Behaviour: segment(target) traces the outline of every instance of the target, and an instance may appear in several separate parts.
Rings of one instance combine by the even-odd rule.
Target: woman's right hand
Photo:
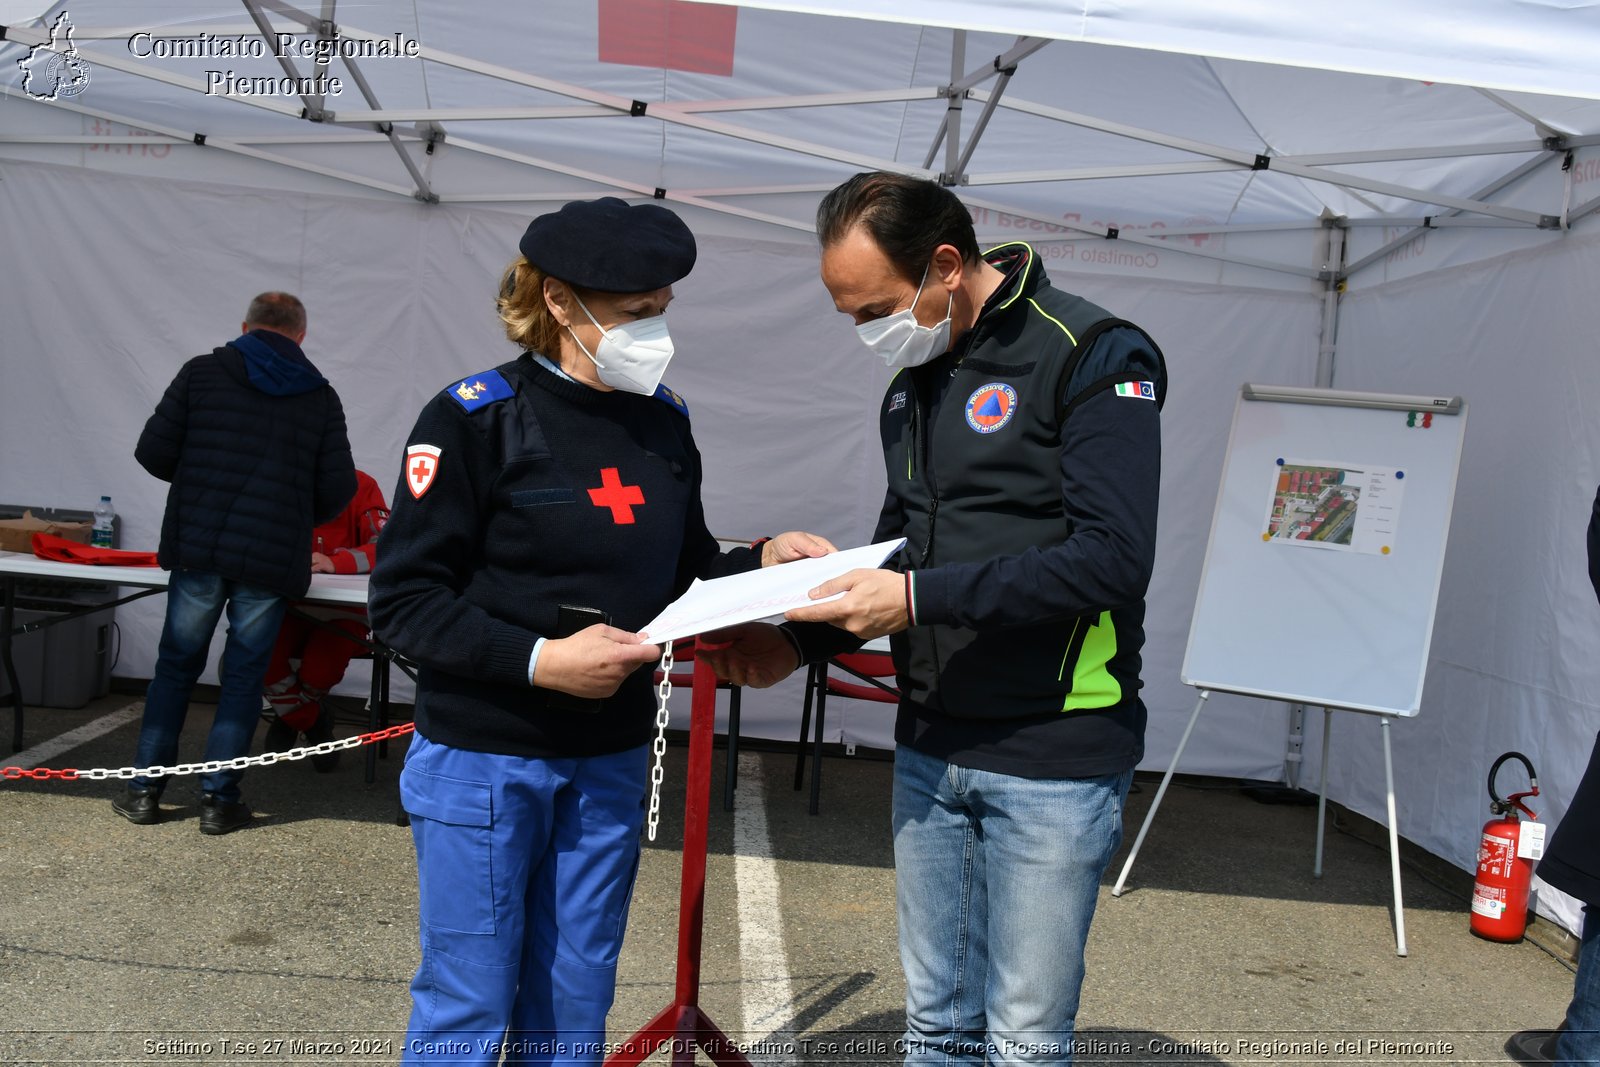
[[[556,690],[582,698],[597,699],[612,696],[626,677],[643,665],[658,660],[662,654],[660,646],[643,642],[638,634],[597,623],[565,638],[548,639],[541,649],[535,670],[534,683],[541,687]]]

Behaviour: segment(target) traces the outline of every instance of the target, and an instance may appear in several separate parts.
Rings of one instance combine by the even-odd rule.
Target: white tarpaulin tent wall
[[[1600,248],[1600,7],[1475,1],[1436,18],[1427,2],[1341,5],[1336,15],[1299,5],[1124,3],[1097,10],[1038,3],[927,2],[912,21],[890,2],[712,5],[616,0],[472,6],[382,0],[303,14],[283,3],[94,3],[11,20],[0,58],[0,223],[9,253],[1,282],[0,449],[4,500],[79,507],[112,492],[129,546],[154,545],[165,490],[132,462],[132,442],[181,360],[231,337],[250,295],[270,287],[300,292],[312,312],[307,350],[344,397],[357,459],[392,495],[406,431],[425,398],[452,379],[512,357],[491,312],[492,287],[528,217],[576,196],[662,196],[700,235],[700,265],[678,288],[670,383],[688,397],[707,467],[706,504],[714,532],[735,539],[801,526],[850,544],[866,540],[883,489],[874,418],[886,380],[818,284],[810,218],[820,193],[863,167],[944,177],[972,207],[982,241],[1031,240],[1058,282],[1149,328],[1171,364],[1159,557],[1147,614],[1148,768],[1168,762],[1194,697],[1177,679],[1235,395],[1244,380],[1467,397],[1472,408],[1422,715],[1396,723],[1401,832],[1464,867],[1472,864],[1488,763],[1512,747],[1534,757],[1551,822],[1565,809],[1600,722],[1600,615],[1584,579],[1581,533],[1600,469],[1597,435]],[[1217,695],[1185,755],[1183,771],[1280,780],[1293,716],[1285,705]],[[1377,724],[1346,715],[1334,722],[1332,796],[1383,819]],[[148,676],[160,627],[159,604],[121,608],[121,676]],[[794,684],[746,697],[746,731],[789,738],[800,696]],[[828,739],[888,745],[884,709],[835,702]],[[1307,714],[1304,767],[1317,766],[1320,716]],[[1572,902],[1551,896],[1540,907],[1575,927]],[[323,73],[305,95],[257,93]],[[317,39],[358,54],[313,64]]]

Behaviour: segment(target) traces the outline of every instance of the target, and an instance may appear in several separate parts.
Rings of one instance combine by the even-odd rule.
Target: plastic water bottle
[[[115,513],[109,496],[102,496],[99,503],[93,510],[93,526],[91,536],[91,546],[99,548],[113,548],[113,538]]]

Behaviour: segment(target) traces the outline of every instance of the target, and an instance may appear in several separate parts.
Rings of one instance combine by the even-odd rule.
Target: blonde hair
[[[560,335],[565,328],[557,322],[547,305],[544,294],[544,282],[547,276],[524,257],[518,257],[503,273],[496,302],[498,314],[504,324],[507,339],[525,349],[542,354],[554,359],[558,358]]]

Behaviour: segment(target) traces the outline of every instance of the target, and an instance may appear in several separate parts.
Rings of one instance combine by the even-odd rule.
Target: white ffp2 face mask
[[[875,353],[891,368],[910,368],[922,365],[948,349],[954,297],[951,293],[946,317],[933,327],[922,326],[916,319],[914,310],[925,284],[929,269],[925,267],[925,272],[910,306],[903,310],[856,326],[857,333],[864,344]]]
[[[579,347],[595,366],[600,380],[615,389],[648,396],[655,392],[674,353],[674,348],[664,316],[655,316],[617,325],[608,330],[600,325],[581,300],[574,297],[580,307],[602,335],[596,352],[591,353],[572,329],[568,327]]]

